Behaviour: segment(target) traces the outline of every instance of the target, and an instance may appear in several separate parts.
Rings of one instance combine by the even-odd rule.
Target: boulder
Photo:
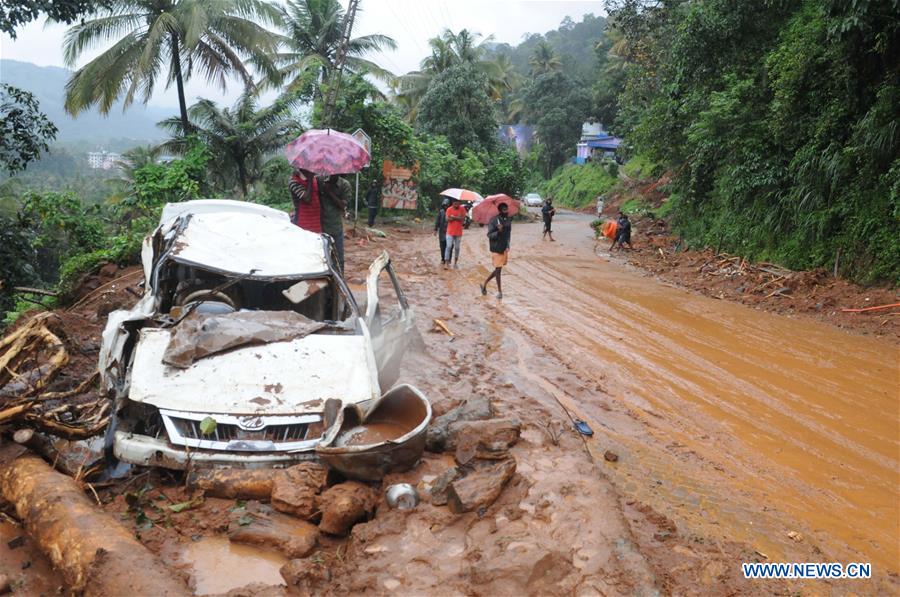
[[[230,523],[228,535],[230,541],[240,543],[275,549],[288,558],[300,558],[308,556],[316,548],[319,532],[315,525],[289,516],[273,512],[268,516],[253,514],[246,514]]]
[[[293,591],[302,595],[309,595],[317,593],[316,588],[320,587],[322,583],[330,581],[331,577],[330,570],[321,562],[317,562],[310,559],[294,559],[284,564],[280,569],[280,573],[285,582]]]
[[[451,511],[458,514],[477,510],[489,507],[499,496],[505,486],[515,473],[516,463],[513,457],[502,460],[473,460],[472,469],[466,476],[451,483],[448,493],[448,505]]]
[[[448,493],[450,484],[457,479],[461,475],[461,471],[456,467],[452,467],[436,478],[431,487],[430,492],[430,500],[433,505],[440,506],[446,505],[448,500]]]
[[[304,520],[312,520],[318,513],[316,498],[324,486],[327,473],[327,469],[319,464],[310,462],[299,464],[288,469],[274,479],[272,487],[271,498],[272,507],[278,511],[295,516]]]
[[[501,460],[507,458],[509,448],[516,444],[520,436],[521,428],[520,420],[504,418],[474,421],[458,421],[450,424],[448,439],[445,445],[446,449],[456,449],[456,461],[463,466],[474,458]]]
[[[491,402],[487,397],[475,395],[466,400],[463,404],[434,419],[426,432],[426,450],[433,452],[441,452],[445,450],[451,424],[460,421],[471,421],[489,419],[493,416]]]
[[[370,486],[354,481],[350,481],[330,487],[320,495],[318,501],[318,510],[323,514],[319,526],[321,531],[334,535],[347,535],[355,523],[368,519],[373,512],[379,500],[379,493]]]

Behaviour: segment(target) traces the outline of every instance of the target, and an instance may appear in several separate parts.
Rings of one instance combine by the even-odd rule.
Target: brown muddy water
[[[190,577],[190,585],[195,595],[216,595],[255,583],[266,585],[285,585],[278,569],[287,562],[286,558],[277,552],[240,544],[232,543],[225,537],[206,537],[186,545],[182,554],[182,562]]]
[[[387,422],[373,422],[349,429],[343,435],[340,442],[340,446],[357,446],[374,444],[396,439],[402,436],[411,430],[409,426]]]

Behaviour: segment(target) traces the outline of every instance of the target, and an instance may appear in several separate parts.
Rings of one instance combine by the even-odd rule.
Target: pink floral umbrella
[[[292,167],[305,169],[320,175],[329,175],[353,173],[359,171],[365,166],[369,164],[370,156],[366,149],[350,135],[331,129],[310,129],[288,144],[284,151]]]

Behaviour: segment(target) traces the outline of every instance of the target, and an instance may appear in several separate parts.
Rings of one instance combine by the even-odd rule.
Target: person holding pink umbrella
[[[294,208],[294,224],[304,229],[317,233],[322,233],[321,220],[321,209],[318,182],[313,174],[307,170],[296,167],[289,183],[289,188]]]
[[[497,205],[498,215],[491,219],[488,225],[489,248],[491,253],[494,270],[480,286],[482,296],[487,294],[487,285],[492,279],[496,279],[498,292],[497,299],[503,299],[501,280],[502,269],[508,262],[511,234],[511,225],[512,221],[510,217],[507,203],[501,201]]]

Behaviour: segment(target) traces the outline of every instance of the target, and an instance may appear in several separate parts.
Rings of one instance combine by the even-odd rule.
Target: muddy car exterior
[[[103,390],[115,398],[116,416],[106,439],[119,461],[180,469],[190,466],[282,466],[311,457],[324,432],[324,404],[331,399],[363,407],[375,400],[396,381],[401,356],[416,336],[413,316],[385,252],[370,267],[365,287],[354,294],[335,265],[331,238],[294,227],[284,212],[244,202],[201,200],[166,206],[159,227],[145,239],[143,248],[144,294],[131,310],[111,312],[104,332],[99,361]]]

